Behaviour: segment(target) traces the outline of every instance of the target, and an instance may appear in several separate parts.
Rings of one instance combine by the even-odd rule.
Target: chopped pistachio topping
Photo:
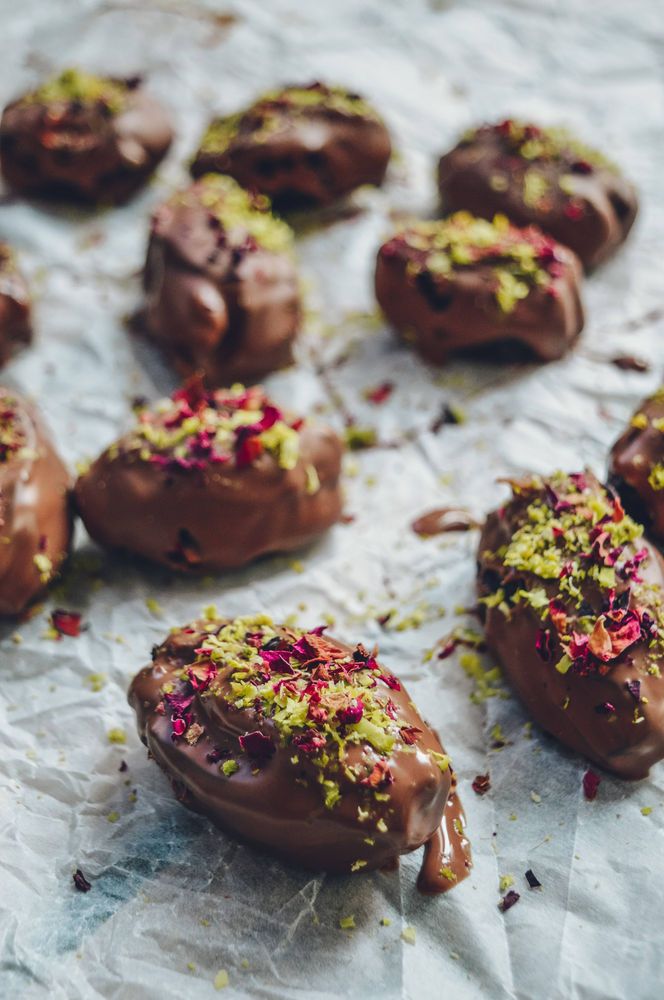
[[[25,429],[21,420],[18,408],[19,404],[17,398],[4,388],[0,388],[0,464],[6,462],[25,449],[26,441]]]
[[[128,90],[127,85],[121,81],[97,76],[76,68],[67,68],[27,96],[26,100],[30,103],[64,103],[77,102],[88,104],[104,104],[111,113],[115,114],[121,111],[125,103]]]
[[[515,606],[529,606],[542,621],[536,640],[537,653],[561,674],[606,674],[627,649],[637,645],[646,651],[654,666],[664,653],[664,596],[658,584],[645,582],[640,574],[651,558],[648,548],[640,544],[644,528],[625,514],[619,500],[590,475],[556,473],[551,478],[512,483],[514,498],[503,514],[514,527],[510,540],[495,553],[484,553],[484,558],[497,569],[494,593],[502,595],[499,602],[484,601],[509,616]],[[614,713],[609,702],[599,710],[610,720]]]
[[[655,463],[652,467],[649,474],[648,481],[653,490],[658,491],[664,489],[664,463]]]
[[[170,203],[174,206],[195,207],[201,204],[220,228],[220,236],[225,246],[229,246],[235,250],[251,250],[257,247],[276,253],[292,253],[294,244],[293,233],[289,225],[272,214],[270,200],[266,195],[246,191],[230,176],[215,174],[207,174],[194,185],[174,195]]]
[[[574,134],[564,127],[543,127],[519,120],[508,119],[498,124],[485,126],[471,130],[464,135],[462,141],[468,143],[487,133],[499,136],[507,152],[511,155],[516,155],[531,163],[559,163],[579,173],[590,173],[594,169],[604,169],[615,173],[619,172],[617,166],[600,152],[578,140]]]
[[[284,749],[298,780],[318,789],[326,809],[334,810],[348,787],[361,795],[357,818],[368,825],[367,831],[389,832],[393,755],[412,752],[423,731],[405,722],[398,701],[399,682],[379,665],[374,655],[359,644],[352,652],[325,638],[323,626],[309,632],[275,625],[267,615],[206,624],[193,662],[178,673],[179,683],[169,680],[162,685],[163,711],[170,714],[173,740],[188,740],[193,728],[200,739],[202,730],[195,717],[195,699],[216,698],[239,712],[249,713],[256,728],[207,756],[228,778],[240,769],[239,757],[249,758],[252,770],[265,766],[279,746]],[[441,752],[419,746],[420,753],[428,754],[432,767],[448,773],[450,766],[449,758]],[[358,859],[353,870],[364,866],[363,859]]]
[[[241,468],[252,464],[265,454],[271,456],[283,470],[292,470],[298,462],[300,445],[299,431],[303,421],[285,415],[266,396],[260,387],[246,388],[238,384],[229,389],[205,390],[199,380],[194,379],[170,397],[137,411],[135,428],[117,445],[111,446],[110,453],[112,458],[119,452],[170,469],[201,470],[215,464],[224,464]]]
[[[331,87],[318,83],[305,87],[294,86],[268,92],[244,111],[214,119],[204,133],[200,147],[200,152],[220,155],[226,152],[236,139],[259,143],[280,130],[286,122],[320,114],[380,121],[378,114],[366,100],[340,87]]]
[[[550,289],[564,267],[564,253],[554,241],[533,227],[519,228],[511,224],[505,216],[496,215],[492,221],[477,218],[466,212],[458,212],[443,220],[429,220],[414,222],[398,233],[380,249],[384,258],[397,257],[405,259],[407,274],[414,280],[428,274],[439,287],[454,280],[454,273],[482,266],[493,269],[495,299],[503,313],[511,313],[521,299],[526,298],[534,288]]]

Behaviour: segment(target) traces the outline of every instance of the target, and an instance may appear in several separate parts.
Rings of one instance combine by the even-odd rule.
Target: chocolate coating
[[[513,499],[489,517],[480,540],[478,590],[485,612],[486,640],[509,681],[537,723],[563,743],[623,778],[642,778],[664,754],[664,679],[660,673],[664,660],[664,566],[657,552],[642,537],[643,528],[625,514],[617,497],[588,473],[570,476],[559,473],[545,480],[537,478],[513,483]]]
[[[0,366],[5,365],[17,350],[31,342],[32,337],[30,296],[26,282],[18,267],[14,254],[6,244],[0,243]]]
[[[614,444],[610,454],[609,473],[610,481],[619,492],[625,508],[648,527],[649,532],[660,542],[664,540],[664,391],[660,389],[651,397],[643,401],[632,418],[628,427]]]
[[[68,494],[70,480],[66,468],[57,454],[34,408],[12,390],[0,386],[0,616],[17,616],[33,601],[56,575],[68,553],[72,531]]]
[[[292,362],[292,346],[300,321],[300,299],[298,277],[294,261],[292,233],[286,224],[272,217],[268,200],[262,195],[253,196],[239,188],[231,178],[209,175],[158,208],[153,218],[144,277],[146,300],[144,318],[148,334],[163,348],[182,375],[202,371],[211,385],[223,385],[238,381],[252,381]]]
[[[123,549],[180,571],[212,571],[239,567],[262,555],[295,549],[310,543],[340,518],[342,502],[339,480],[343,444],[332,430],[291,419],[272,405],[258,388],[245,391],[242,386],[207,394],[196,380],[173,397],[139,413],[135,429],[105,451],[76,482],[75,497],[78,511],[91,537],[106,547]]]
[[[466,134],[455,148],[441,157],[438,168],[438,186],[445,211],[468,210],[476,215],[491,218],[496,212],[504,213],[517,225],[535,224],[575,251],[586,268],[593,268],[611,255],[626,238],[636,217],[638,205],[635,189],[604,156],[582,144],[566,130],[557,128],[545,129],[532,124],[507,120],[499,124],[483,126]]]
[[[523,230],[509,225],[503,216],[489,222],[460,212],[447,220],[412,223],[389,240],[379,249],[375,278],[376,298],[387,319],[427,361],[442,365],[452,354],[481,351],[487,356],[519,344],[540,361],[559,359],[575,341],[583,325],[583,312],[580,296],[580,265],[573,253],[532,227]]]
[[[153,653],[153,663],[138,673],[130,687],[129,700],[136,712],[139,734],[154,759],[167,774],[181,803],[206,815],[223,830],[295,864],[315,870],[343,873],[395,865],[398,856],[428,844],[419,886],[425,892],[445,892],[468,874],[471,861],[453,771],[436,734],[422,720],[402,685],[359,644],[354,650],[316,631],[305,633],[274,624],[263,614],[249,620],[197,622],[173,632]]]
[[[93,203],[118,203],[126,200],[143,185],[169,149],[173,136],[170,120],[160,103],[144,91],[140,79],[122,80],[96,77],[71,68],[33,92],[28,93],[7,105],[0,120],[0,164],[7,184],[20,194]]]
[[[363,184],[380,185],[384,178],[391,153],[390,135],[376,111],[362,98],[341,88],[315,83],[306,86],[293,86],[266,94],[242,112],[212,121],[191,166],[192,175],[196,178],[210,171],[232,175],[243,187],[267,194],[279,210],[329,205]]]

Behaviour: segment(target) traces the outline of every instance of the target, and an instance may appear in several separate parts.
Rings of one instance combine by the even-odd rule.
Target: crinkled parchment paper
[[[0,236],[18,247],[36,294],[37,341],[2,376],[38,399],[68,462],[91,457],[127,426],[131,397],[168,392],[176,383],[153,350],[130,336],[123,321],[137,305],[148,215],[153,205],[186,178],[184,163],[212,111],[234,109],[274,83],[322,78],[365,91],[385,113],[399,150],[382,191],[358,193],[352,210],[301,231],[299,250],[309,309],[296,366],[266,382],[277,399],[307,411],[318,406],[340,428],[346,415],[376,429],[382,446],[352,455],[347,475],[348,511],[356,517],[297,558],[274,558],[246,571],[205,581],[180,581],[103,556],[78,533],[77,554],[65,585],[30,623],[1,629],[0,726],[0,996],[8,998],[202,998],[216,996],[213,980],[221,968],[229,973],[224,996],[262,998],[647,998],[662,996],[663,771],[635,785],[604,777],[595,803],[582,798],[584,761],[524,727],[528,717],[511,698],[470,702],[474,685],[455,656],[427,661],[425,653],[456,625],[474,625],[458,608],[472,604],[476,532],[420,540],[408,524],[427,509],[455,503],[481,516],[506,494],[496,477],[528,470],[604,468],[607,449],[640,397],[658,386],[664,354],[663,238],[664,21],[659,0],[504,0],[449,3],[418,0],[228,0],[228,4],[162,0],[86,0],[52,3],[2,0],[1,101],[69,62],[117,72],[143,70],[176,116],[179,139],[152,186],[127,207],[88,215],[7,200],[0,207]],[[179,806],[140,744],[124,697],[128,681],[169,627],[186,621],[211,601],[226,615],[265,609],[312,627],[329,614],[341,639],[380,644],[384,661],[402,677],[451,752],[459,777],[476,862],[471,878],[445,897],[424,899],[414,890],[419,857],[404,858],[399,872],[331,879],[289,868],[238,844]],[[578,349],[566,360],[546,367],[457,363],[437,372],[422,364],[375,319],[371,283],[374,253],[396,214],[432,210],[434,158],[471,122],[511,114],[569,123],[620,161],[642,192],[642,213],[629,245],[586,283],[588,324]],[[88,629],[78,638],[44,639],[52,606],[80,609]],[[499,875],[512,874],[522,900],[504,916],[497,908]],[[650,361],[650,373],[621,372],[608,359],[629,352]],[[430,430],[445,403],[463,410],[466,422]],[[396,390],[381,406],[366,401],[363,390],[393,381]],[[479,799],[469,783],[488,769],[493,790]],[[71,872],[79,866],[93,883],[89,894],[75,892]],[[529,890],[523,878],[532,867],[544,889]],[[502,727],[505,748],[492,750],[494,725]],[[339,918],[353,914],[356,930],[340,930]],[[126,743],[110,742],[107,733],[124,729]],[[397,609],[385,628],[376,619]],[[414,944],[400,935],[414,927]]]

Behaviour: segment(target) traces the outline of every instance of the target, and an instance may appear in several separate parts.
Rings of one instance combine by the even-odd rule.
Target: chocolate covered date
[[[148,334],[160,346],[182,374],[204,371],[208,383],[215,385],[254,380],[292,362],[292,346],[300,321],[300,295],[290,227],[271,216],[268,198],[248,194],[230,177],[208,175],[158,208],[153,217],[144,276],[146,303],[143,317]]]
[[[267,194],[279,210],[328,205],[364,184],[381,185],[391,153],[390,137],[382,119],[366,100],[342,88],[313,83],[307,86],[292,86],[266,94],[244,111],[213,120],[205,133],[191,168],[194,178],[212,171],[230,175],[246,188]]]
[[[336,873],[349,873],[393,865],[400,855],[426,845],[418,886],[427,893],[444,892],[469,874],[470,856],[453,770],[436,734],[422,720],[402,684],[359,643],[354,649],[323,635],[324,627],[307,632],[274,624],[267,615],[227,620],[200,621],[174,631],[153,653],[153,662],[138,673],[130,687],[129,700],[136,712],[139,735],[171,782],[182,804],[209,817],[220,829],[302,867]]]
[[[17,616],[41,593],[57,574],[68,553],[71,540],[72,526],[68,493],[69,475],[53,446],[34,408],[12,390],[0,386],[0,616]]]
[[[343,444],[333,431],[289,416],[272,404],[259,387],[208,391],[195,379],[169,398],[138,411],[134,429],[105,451],[78,479],[75,489],[76,506],[91,537],[104,546],[126,550],[177,570],[210,571],[238,567],[264,554],[295,549],[312,541],[340,518],[342,501],[339,479]]]
[[[615,443],[611,451],[609,469],[609,481],[617,489],[628,512],[645,524],[650,534],[660,542],[664,541],[664,389],[660,389],[652,396],[642,402],[632,417],[627,428]]]
[[[0,165],[7,184],[20,194],[93,203],[115,203],[124,201],[143,185],[169,149],[173,134],[168,116],[158,101],[145,93],[140,78],[122,79],[102,77],[71,68],[5,106],[0,124]]]
[[[445,220],[413,222],[384,243],[379,250],[375,278],[376,298],[387,319],[425,359],[435,364],[443,364],[451,354],[481,350],[485,355],[518,344],[539,360],[548,361],[561,357],[575,341],[584,323],[580,292],[580,266],[574,254],[534,227],[520,229],[510,224],[504,216],[496,216],[491,222],[460,212]]]
[[[487,644],[501,663],[505,675],[537,723],[563,743],[624,778],[642,778],[664,754],[664,596],[664,566],[657,552],[643,538],[643,527],[625,514],[619,498],[590,474],[556,474],[547,478],[536,477],[512,482],[512,500],[489,516],[480,541],[478,590],[484,614]]]
[[[588,147],[564,128],[543,128],[531,123],[508,119],[498,124],[485,125],[467,132],[454,149],[442,156],[438,169],[438,183],[444,211],[451,212],[463,209],[486,218],[492,218],[495,213],[504,213],[517,225],[535,224],[575,252],[586,268],[592,268],[611,255],[626,238],[636,217],[638,205],[635,189],[621,174],[618,167],[597,151]]]
[[[6,244],[0,243],[0,366],[5,365],[18,349],[30,343],[32,338],[31,315],[31,303],[27,285],[17,263],[15,255]]]

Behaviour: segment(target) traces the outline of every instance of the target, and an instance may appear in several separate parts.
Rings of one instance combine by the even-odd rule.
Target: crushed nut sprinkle
[[[222,747],[216,747],[206,756],[209,763],[231,779],[243,764],[253,770],[268,766],[278,747],[286,748],[298,781],[317,785],[326,808],[333,809],[342,798],[344,786],[352,785],[361,796],[360,819],[382,833],[389,829],[389,790],[394,780],[391,757],[396,753],[427,753],[434,767],[446,773],[451,765],[445,754],[416,747],[423,731],[402,721],[391,694],[401,689],[400,682],[378,664],[375,654],[359,644],[350,652],[324,637],[325,625],[309,631],[275,626],[267,615],[239,618],[225,624],[208,623],[194,661],[179,672],[177,684],[170,679],[163,686],[158,712],[170,718],[172,741],[186,740],[193,727],[199,739],[202,721],[196,718],[196,707],[210,697],[221,700],[233,709],[253,713],[254,727]]]
[[[626,515],[618,497],[588,474],[555,473],[551,478],[513,482],[511,513],[517,527],[507,545],[484,556],[503,570],[485,572],[483,578],[491,591],[480,601],[508,616],[516,606],[529,606],[542,621],[534,644],[539,657],[561,673],[606,675],[624,654],[638,644],[647,654],[648,671],[659,672],[658,662],[664,654],[664,596],[659,584],[646,582],[641,575],[651,559],[648,549],[640,544],[644,528]],[[615,708],[609,702],[598,705],[597,712],[610,720]]]
[[[264,454],[272,457],[283,470],[291,470],[296,466],[299,455],[299,433],[304,421],[286,415],[270,401],[260,387],[247,388],[238,384],[229,389],[205,390],[201,378],[195,377],[170,397],[137,411],[135,426],[126,439],[110,448],[111,459],[122,453],[170,470],[203,470],[214,464],[238,468],[250,466]],[[315,483],[311,474],[308,481],[312,490]]]
[[[254,251],[259,248],[276,253],[292,253],[294,245],[294,235],[289,225],[272,214],[270,199],[265,195],[246,191],[230,176],[218,174],[207,174],[192,186],[174,195],[168,203],[174,207],[202,207],[208,212],[208,225],[215,231],[219,250],[231,250],[234,263],[238,264],[246,253]]]
[[[130,87],[129,83],[116,79],[100,77],[76,68],[67,68],[24,98],[25,103],[92,105],[101,105],[111,114],[117,114],[123,109]]]
[[[414,222],[399,232],[381,247],[380,253],[383,258],[400,258],[406,261],[406,272],[414,282],[426,276],[434,281],[438,290],[442,290],[446,282],[452,282],[456,273],[481,266],[492,268],[494,280],[493,293],[501,312],[508,314],[537,287],[550,294],[555,294],[554,282],[567,268],[567,253],[553,240],[535,227],[520,228],[511,224],[505,216],[496,215],[492,221],[477,218],[466,212],[458,212],[446,219]]]
[[[222,155],[238,139],[259,144],[284,126],[284,122],[305,118],[322,113],[331,117],[358,118],[376,121],[381,120],[374,108],[363,98],[340,87],[332,87],[316,82],[308,86],[292,86],[266,93],[247,109],[241,112],[213,120],[201,140],[201,152]]]
[[[578,140],[570,131],[563,127],[543,127],[515,119],[507,119],[497,124],[485,125],[467,132],[462,139],[463,144],[472,143],[480,137],[487,135],[498,137],[507,156],[517,157],[530,163],[554,163],[562,165],[572,173],[588,174],[597,169],[605,169],[617,174],[618,168],[600,152]]]

